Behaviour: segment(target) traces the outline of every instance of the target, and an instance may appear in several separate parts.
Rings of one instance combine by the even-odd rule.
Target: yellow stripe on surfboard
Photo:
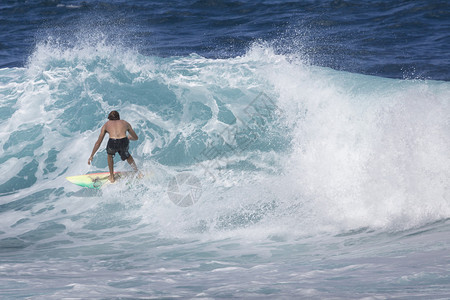
[[[109,172],[103,172],[99,173],[93,173],[82,175],[72,176],[66,177],[67,180],[77,185],[88,188],[99,189],[106,184],[109,183]],[[120,180],[120,178],[131,176],[137,173],[131,171],[129,172],[115,172],[115,180]]]

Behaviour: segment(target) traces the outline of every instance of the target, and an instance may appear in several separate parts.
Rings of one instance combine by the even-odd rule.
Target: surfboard
[[[99,173],[93,173],[82,175],[72,176],[66,177],[67,180],[79,186],[88,188],[99,189],[106,185],[111,183],[108,178],[109,178],[109,172],[103,172]],[[119,181],[122,179],[136,175],[136,172],[130,171],[126,172],[114,172],[115,176],[115,182]]]

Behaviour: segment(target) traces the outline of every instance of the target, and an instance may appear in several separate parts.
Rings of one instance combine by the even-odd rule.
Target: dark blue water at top
[[[69,0],[35,0],[23,1],[3,0],[0,6],[0,68],[26,66],[27,59],[37,44],[51,38],[69,47],[78,42],[73,32],[89,34],[101,32],[107,39],[135,49],[146,55],[169,56],[182,56],[194,53],[210,58],[231,57],[243,54],[255,42],[264,42],[270,44],[279,52],[300,54],[306,61],[314,65],[331,67],[335,69],[394,78],[418,78],[442,80],[450,80],[450,55],[448,49],[450,42],[450,2],[446,0],[436,1],[421,0],[417,1],[361,1],[357,0],[313,1],[242,1],[220,0],[157,1],[135,0],[91,1]]]

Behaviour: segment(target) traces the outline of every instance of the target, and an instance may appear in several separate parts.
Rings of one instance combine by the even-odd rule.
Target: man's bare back
[[[102,129],[102,131],[104,130],[108,133],[110,138],[115,139],[119,139],[127,137],[127,130],[130,134],[129,139],[132,140],[137,140],[138,138],[136,134],[129,123],[127,121],[121,120],[108,120],[104,125]]]

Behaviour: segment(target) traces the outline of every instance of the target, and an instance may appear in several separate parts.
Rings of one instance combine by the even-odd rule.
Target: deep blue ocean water
[[[249,298],[264,299],[450,299],[450,53],[450,3],[446,1],[162,1],[121,1],[4,0],[0,4],[0,298],[55,299]],[[148,175],[142,179],[132,178],[97,190],[85,189],[68,182],[64,177],[107,170],[105,140],[90,167],[86,162],[109,112],[117,109],[136,131],[140,140],[131,143],[130,150],[141,170]],[[130,167],[116,156],[116,170],[130,171]]]

